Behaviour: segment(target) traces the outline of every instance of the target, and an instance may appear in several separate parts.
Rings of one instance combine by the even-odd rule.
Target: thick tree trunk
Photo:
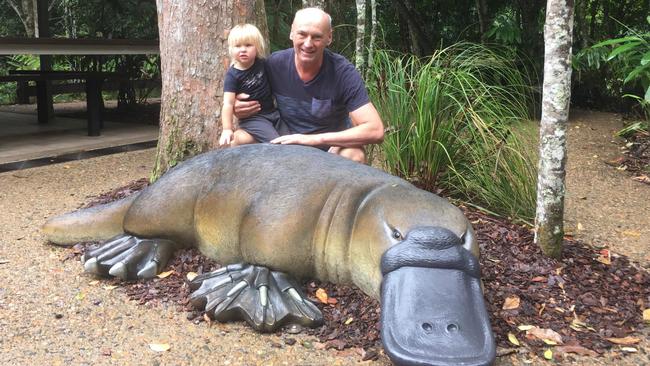
[[[561,256],[564,231],[563,220],[565,185],[566,136],[571,88],[571,51],[573,28],[573,17],[574,5],[573,0],[548,0],[544,35],[545,43],[545,53],[541,124],[540,129],[540,156],[537,195],[537,202],[535,242],[539,245],[545,255],[557,258]]]
[[[364,68],[364,46],[366,23],[366,0],[356,0],[357,21],[356,32],[355,61],[356,68],[361,72]]]
[[[179,162],[199,153],[216,147],[220,129],[220,113],[223,94],[223,76],[230,63],[227,43],[228,31],[236,24],[245,22],[256,23],[266,37],[268,35],[263,0],[225,0],[203,3],[174,0],[157,0],[158,23],[159,29],[162,85],[160,127],[156,160],[151,179],[154,180]]]

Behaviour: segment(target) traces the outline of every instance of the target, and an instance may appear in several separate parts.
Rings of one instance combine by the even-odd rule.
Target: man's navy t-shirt
[[[324,53],[323,64],[319,73],[314,79],[308,82],[303,82],[297,73],[294,60],[294,48],[274,52],[266,61],[267,74],[282,119],[293,133],[302,133],[306,134],[341,131],[349,127],[348,113],[370,102],[363,80],[353,65],[345,58],[326,49]]]
[[[268,113],[274,110],[274,106],[269,82],[265,73],[264,60],[257,58],[252,66],[245,70],[241,70],[237,69],[232,66],[227,70],[224,80],[224,92],[232,92],[236,94],[245,93],[250,95],[249,100],[255,100],[259,101],[261,105],[261,109],[260,113]]]

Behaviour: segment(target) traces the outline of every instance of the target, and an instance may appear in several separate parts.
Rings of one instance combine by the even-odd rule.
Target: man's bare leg
[[[363,148],[349,148],[335,147],[331,147],[329,150],[330,153],[333,153],[362,164],[366,164],[366,159],[365,152]]]
[[[231,142],[230,146],[233,147],[241,145],[258,143],[257,142],[250,134],[249,135],[246,131],[239,129],[235,131],[234,132],[233,139]]]

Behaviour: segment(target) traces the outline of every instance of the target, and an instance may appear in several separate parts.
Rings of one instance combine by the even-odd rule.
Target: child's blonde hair
[[[264,58],[266,55],[266,46],[262,35],[258,28],[251,24],[241,24],[233,27],[230,31],[228,38],[229,52],[232,59],[234,60],[236,53],[235,45],[240,44],[247,44],[249,43],[255,46],[258,58]]]

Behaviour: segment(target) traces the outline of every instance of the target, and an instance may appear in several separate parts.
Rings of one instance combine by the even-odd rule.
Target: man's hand
[[[230,144],[233,138],[233,131],[230,129],[224,129],[221,134],[220,138],[219,139],[219,146],[231,145]]]
[[[312,135],[302,134],[293,134],[281,136],[270,141],[270,143],[275,144],[295,144],[300,145],[315,146],[322,145],[323,143],[321,136],[317,134]]]
[[[251,96],[245,93],[241,93],[236,95],[234,106],[234,115],[239,119],[247,118],[257,113],[261,110],[261,104],[256,100],[246,100]]]

